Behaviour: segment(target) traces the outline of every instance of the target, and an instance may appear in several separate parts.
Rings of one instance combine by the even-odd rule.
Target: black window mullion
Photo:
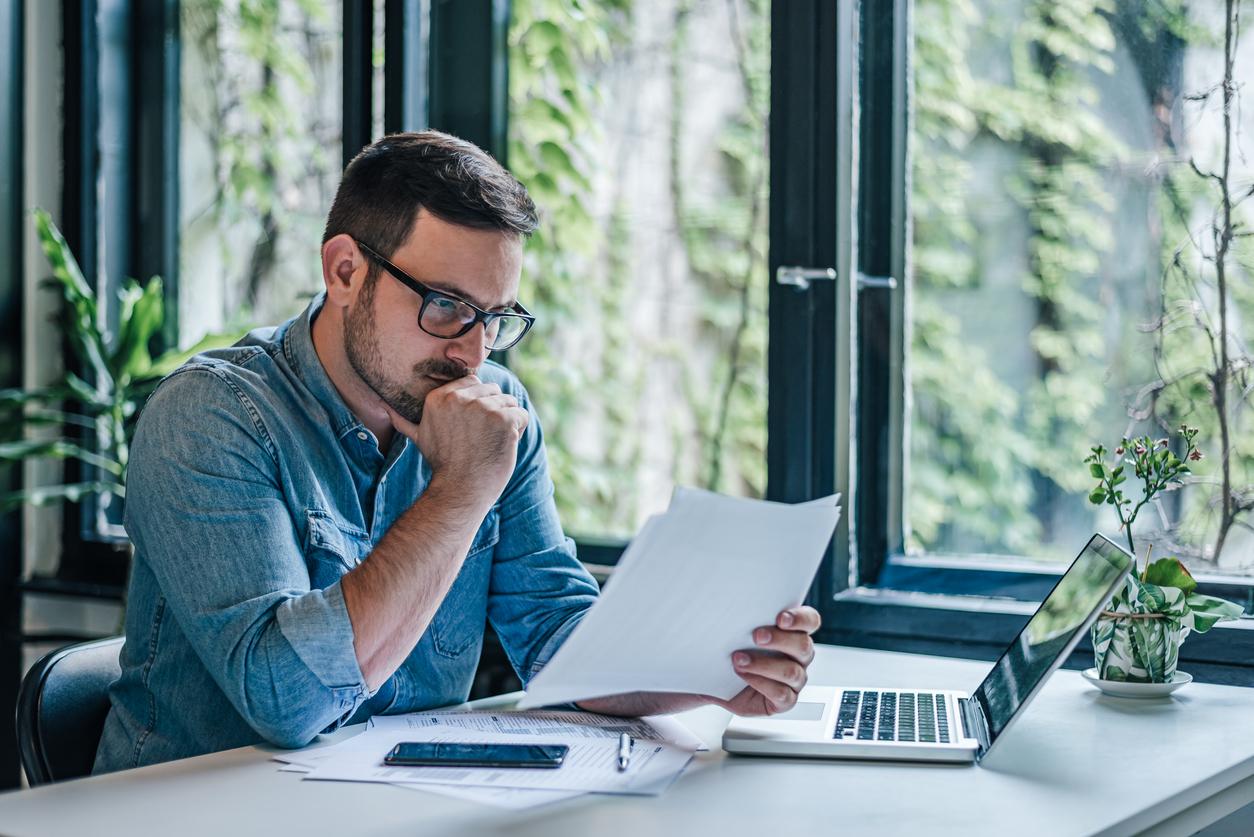
[[[767,499],[794,503],[834,492],[837,484],[837,439],[836,426],[838,334],[838,283],[818,280],[803,290],[773,281],[780,266],[829,268],[840,264],[838,164],[840,61],[852,45],[842,38],[841,18],[847,4],[788,1],[772,5],[771,58],[769,261],[768,454]],[[829,552],[811,595],[811,602],[826,602],[840,585],[835,548]]]
[[[386,0],[385,10],[384,83],[383,125],[385,133],[415,130],[427,125],[427,78],[428,68],[425,38],[427,26],[425,0]]]
[[[178,345],[179,137],[180,75],[179,0],[136,0],[133,17],[135,53],[132,67],[134,92],[133,197],[133,222],[130,229],[132,266],[129,274],[144,282],[154,275],[162,277],[165,311],[161,339],[164,348]]]
[[[0,386],[16,388],[23,385],[23,339],[24,269],[23,246],[27,221],[23,187],[24,81],[24,19],[22,2],[0,3],[0,140],[0,259],[4,260],[0,275]],[[0,717],[11,720],[16,714],[17,683],[22,675],[22,602],[19,586],[23,572],[23,531],[21,510],[12,510],[0,516],[0,540],[5,546],[0,555],[0,658],[4,686],[0,690]],[[5,723],[0,731],[0,790],[17,789],[20,783],[18,751],[14,723]],[[20,490],[23,469],[16,463],[0,468],[0,491]]]
[[[429,60],[428,123],[430,127],[450,133],[474,143],[490,153],[503,164],[507,164],[508,68],[507,40],[510,12],[509,0],[432,0],[430,10]]]
[[[368,0],[346,0],[343,4],[342,35],[343,85],[342,94],[342,161],[345,168],[359,151],[372,141],[373,85],[373,3]]]
[[[901,386],[893,377],[901,374],[900,347],[895,343],[902,338],[899,295],[905,293],[903,240],[903,226],[906,111],[902,86],[905,72],[904,39],[907,0],[867,0],[861,7],[859,182],[857,205],[859,285],[858,291],[856,441],[859,489],[854,500],[857,535],[859,584],[875,584],[891,549],[901,549],[900,532],[890,532],[890,521],[901,517],[891,513],[890,503],[900,495],[900,479],[901,435],[899,430]]]

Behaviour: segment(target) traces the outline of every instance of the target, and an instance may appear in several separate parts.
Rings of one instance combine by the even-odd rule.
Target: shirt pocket
[[[487,598],[494,547],[499,540],[499,518],[495,508],[481,525],[458,575],[432,621],[431,630],[432,643],[436,652],[446,657],[459,657],[470,648],[480,646],[486,625]]]
[[[307,511],[307,529],[305,551],[306,562],[312,588],[325,589],[359,564],[370,551],[371,545],[368,535],[363,531],[338,524],[332,516],[326,512],[314,509]]]

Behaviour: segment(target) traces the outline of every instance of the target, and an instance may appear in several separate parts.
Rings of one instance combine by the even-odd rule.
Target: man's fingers
[[[745,650],[735,652],[732,656],[734,668],[742,677],[746,674],[756,675],[773,680],[790,687],[795,691],[799,691],[807,681],[806,667],[793,658],[768,652]]]
[[[757,674],[741,673],[742,679],[756,692],[761,696],[765,704],[765,714],[772,714],[786,711],[796,704],[798,695],[797,691],[778,681]]]
[[[799,606],[784,610],[777,616],[776,625],[783,629],[793,631],[802,631],[808,634],[813,633],[818,630],[821,625],[821,618],[817,610],[808,606]]]
[[[413,439],[418,430],[418,425],[411,422],[400,415],[384,402],[383,406],[394,429],[409,438]]]
[[[753,633],[754,644],[759,647],[777,651],[794,659],[804,666],[808,666],[813,661],[815,654],[813,641],[808,633],[794,630],[782,630],[778,628],[766,627],[758,627]]]

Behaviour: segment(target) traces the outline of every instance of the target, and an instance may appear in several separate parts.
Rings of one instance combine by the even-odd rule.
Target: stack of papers
[[[666,514],[650,518],[621,558],[607,587],[551,661],[531,681],[519,708],[544,706],[637,691],[681,692],[730,699],[746,686],[732,667],[731,656],[735,650],[753,647],[752,630],[774,623],[779,612],[802,603],[840,518],[839,494],[796,505],[729,497],[693,489],[677,488]]]
[[[373,718],[364,733],[337,744],[277,755],[275,760],[287,763],[283,770],[304,773],[307,780],[379,782],[415,788],[509,808],[534,807],[589,792],[652,795],[660,794],[680,775],[694,754],[706,746],[680,722],[667,716],[641,719],[617,718],[579,712],[439,711]],[[571,748],[564,765],[558,769],[443,767],[391,767],[383,764],[383,756],[401,741],[548,744],[565,744]],[[618,736],[625,731],[636,741],[628,770],[617,771]]]

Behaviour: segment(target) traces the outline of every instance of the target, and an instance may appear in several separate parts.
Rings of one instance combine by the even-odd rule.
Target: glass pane
[[[765,485],[767,140],[769,93],[769,3],[765,0],[667,0],[644,3],[586,3],[575,0],[514,0],[510,38],[510,167],[529,188],[542,214],[542,230],[528,242],[521,297],[539,322],[509,360],[529,389],[543,420],[559,508],[568,530],[584,535],[629,536],[648,515],[666,508],[674,484],[697,485],[744,496],[761,496]]]
[[[1175,431],[1183,422],[1201,428],[1202,458],[1182,489],[1141,510],[1133,529],[1140,552],[1152,541],[1157,556],[1177,554],[1197,567],[1254,573],[1250,508],[1254,493],[1254,431],[1250,416],[1249,342],[1254,328],[1254,293],[1249,274],[1251,247],[1244,233],[1254,162],[1248,155],[1254,109],[1239,107],[1244,84],[1254,76],[1254,41],[1245,36],[1236,43],[1230,126],[1224,122],[1224,4],[1081,0],[1060,6],[1044,0],[917,0],[913,9],[911,337],[907,533],[913,551],[1070,557],[1096,528],[1123,540],[1114,506],[1088,502],[1096,481],[1083,461],[1093,444],[1113,449],[1124,434],[1168,438],[1177,453],[1184,453]],[[1139,480],[1130,473],[1123,489],[1136,501]]]
[[[321,228],[341,173],[342,89],[341,4],[292,0],[186,0],[181,5],[182,64],[181,69],[180,178],[181,200],[179,309],[180,343],[190,346],[207,333],[232,332],[252,324],[275,324],[297,312],[322,287],[320,259]]]

